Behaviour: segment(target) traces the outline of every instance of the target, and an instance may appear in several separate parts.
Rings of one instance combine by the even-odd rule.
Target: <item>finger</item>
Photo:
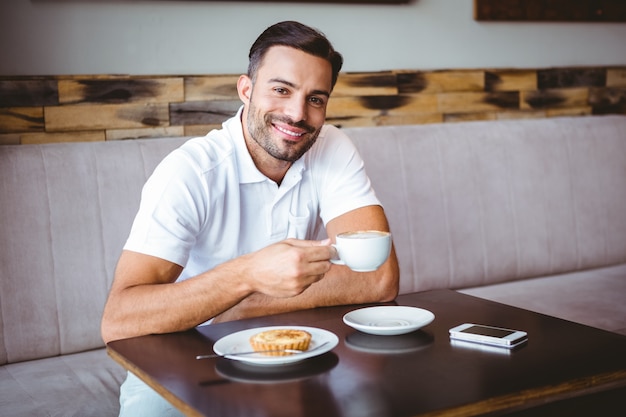
[[[303,260],[309,262],[328,261],[336,256],[336,251],[332,245],[330,245],[330,240],[321,240],[323,241],[312,240],[288,239],[282,242],[282,243],[301,250],[304,255],[301,255]]]
[[[309,240],[295,239],[291,238],[284,241],[287,243],[293,246],[298,247],[329,246],[331,242],[330,239],[325,239],[320,241],[318,240]]]

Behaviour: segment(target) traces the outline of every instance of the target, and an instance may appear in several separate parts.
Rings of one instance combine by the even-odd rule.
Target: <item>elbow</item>
[[[105,306],[105,309],[101,320],[100,327],[100,331],[101,337],[104,343],[107,344],[112,341],[122,339],[125,337],[120,331],[121,327],[120,323],[116,321],[109,310]]]
[[[395,300],[399,293],[400,285],[400,279],[399,266],[394,256],[388,263],[387,267],[382,276],[378,302],[389,302]]]
[[[114,326],[111,325],[110,321],[105,314],[102,319],[100,329],[101,337],[105,344],[107,344],[111,341],[116,340],[115,333],[113,330]]]
[[[127,335],[122,332],[118,331],[118,327],[113,325],[108,325],[103,322],[101,326],[101,337],[105,345],[113,341],[127,338],[133,335]]]
[[[394,289],[388,289],[382,297],[381,302],[389,302],[394,301],[397,297],[399,293],[399,289],[397,285]]]
[[[399,279],[396,275],[396,277],[390,279],[388,284],[382,289],[380,302],[390,302],[396,299],[399,293]]]

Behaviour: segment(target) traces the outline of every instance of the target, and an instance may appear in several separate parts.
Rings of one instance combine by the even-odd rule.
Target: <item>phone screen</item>
[[[477,326],[472,326],[462,331],[462,333],[469,333],[490,336],[499,338],[503,338],[514,333],[515,331],[487,327]]]

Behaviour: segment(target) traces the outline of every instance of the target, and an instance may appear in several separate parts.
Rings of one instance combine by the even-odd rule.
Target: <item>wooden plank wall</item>
[[[581,68],[513,69],[493,69],[422,71],[401,70],[366,73],[341,73],[331,99],[327,113],[328,122],[340,126],[363,126],[438,123],[461,121],[608,114],[626,114],[626,67],[586,67]],[[0,144],[23,144],[78,141],[95,141],[204,135],[236,112],[240,105],[235,88],[238,75],[124,76],[97,75],[93,76],[15,77],[0,77]]]

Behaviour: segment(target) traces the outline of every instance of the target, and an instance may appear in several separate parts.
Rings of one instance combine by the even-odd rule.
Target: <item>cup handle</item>
[[[332,258],[334,259],[330,259],[330,262],[337,265],[347,265],[339,258]],[[331,244],[332,247],[334,247],[336,252],[337,252],[337,256],[339,256],[339,252],[338,248],[336,244]]]

